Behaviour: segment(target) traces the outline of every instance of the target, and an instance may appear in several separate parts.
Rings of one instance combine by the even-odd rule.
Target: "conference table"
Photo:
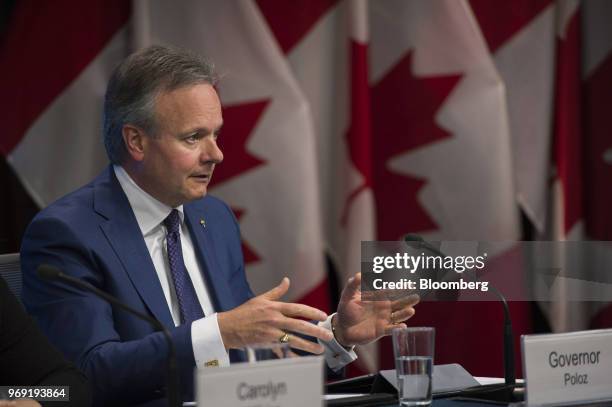
[[[371,398],[363,393],[364,400],[357,399],[351,400],[350,393],[341,394],[326,395],[327,405],[337,407],[357,407],[361,406],[366,407],[377,407],[398,406],[398,400],[390,401],[391,394],[381,394],[381,399]],[[435,393],[432,406],[437,407],[478,407],[509,405],[505,403],[481,400],[473,398],[453,396],[443,397],[436,398]],[[500,378],[480,377],[474,377],[478,383],[484,386],[495,386],[504,384],[504,379]],[[334,400],[329,400],[328,397],[334,397]],[[518,380],[517,383],[522,383],[522,380]],[[354,396],[358,396],[356,393]]]

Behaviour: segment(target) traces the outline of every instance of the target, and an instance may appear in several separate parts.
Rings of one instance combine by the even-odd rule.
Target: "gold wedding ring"
[[[281,343],[288,343],[290,339],[290,335],[287,333],[285,333],[277,340]]]

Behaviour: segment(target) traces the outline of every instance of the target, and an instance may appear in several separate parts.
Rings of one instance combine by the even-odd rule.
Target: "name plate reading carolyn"
[[[310,356],[264,361],[253,363],[238,363],[224,368],[210,368],[199,370],[197,376],[197,395],[198,405],[233,407],[275,407],[302,406],[307,407],[322,406],[323,374],[323,358],[319,356]]]
[[[523,335],[521,339],[524,375],[526,386],[526,401],[529,406],[538,406],[560,404],[578,404],[591,401],[612,399],[612,388],[610,382],[612,375],[612,329],[605,329],[557,334],[535,335]]]

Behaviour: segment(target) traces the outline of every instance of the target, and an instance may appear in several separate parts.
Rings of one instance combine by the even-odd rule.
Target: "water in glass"
[[[400,405],[403,406],[422,406],[429,405],[431,401],[432,384],[431,383],[433,361],[432,357],[416,356],[401,356],[396,359],[396,364]]]

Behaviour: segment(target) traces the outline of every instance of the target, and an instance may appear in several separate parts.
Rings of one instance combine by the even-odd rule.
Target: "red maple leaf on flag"
[[[337,4],[338,0],[299,0],[287,1],[267,0],[257,0],[256,2],[284,54],[288,54],[296,44],[300,42],[303,38],[312,28],[319,19]]]
[[[269,99],[223,107],[224,125],[222,131],[223,135],[219,139],[219,145],[224,154],[224,160],[215,171],[214,181],[216,185],[220,184],[257,167],[266,162],[252,155],[246,148],[248,140],[265,109],[269,103]],[[254,251],[243,241],[242,246],[245,264],[255,262],[260,259]],[[246,212],[242,209],[232,208],[238,220]]]
[[[246,150],[246,144],[259,119],[269,102],[269,100],[262,100],[248,103],[234,105],[224,106],[223,111],[224,123],[222,131],[222,135],[219,139],[218,143],[224,155],[224,161],[219,165],[215,171],[215,184],[220,184],[234,177],[252,169],[264,163],[264,161],[254,156]]]
[[[470,0],[470,5],[479,25],[481,31],[492,53],[494,53],[519,31],[523,29],[529,24],[547,7],[554,1],[552,0],[516,0],[504,2],[498,2],[487,0]]]
[[[377,210],[378,240],[395,240],[409,232],[419,232],[436,229],[437,225],[418,201],[417,195],[427,181],[398,173],[389,168],[390,160],[413,149],[450,137],[450,134],[435,124],[435,115],[462,75],[415,77],[412,72],[412,52],[408,52],[372,89],[372,109],[373,137],[372,141],[373,163],[373,186]]]

